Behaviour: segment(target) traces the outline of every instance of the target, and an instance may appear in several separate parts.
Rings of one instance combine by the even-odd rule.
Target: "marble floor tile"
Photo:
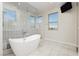
[[[77,56],[77,55],[76,51],[70,50],[69,49],[57,44],[57,43],[54,42],[54,43],[50,41],[46,41],[48,40],[40,42],[40,44],[38,48],[33,51],[29,54],[27,55],[30,56]],[[14,54],[7,54],[9,55],[5,55],[8,56],[14,56]]]

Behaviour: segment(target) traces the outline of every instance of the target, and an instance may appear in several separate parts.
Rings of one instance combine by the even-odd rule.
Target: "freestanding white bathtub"
[[[10,44],[13,51],[15,55],[20,56],[25,56],[32,52],[32,51],[38,47],[40,40],[41,35],[39,34],[34,34],[36,35],[32,35],[25,38],[13,39],[9,39]]]

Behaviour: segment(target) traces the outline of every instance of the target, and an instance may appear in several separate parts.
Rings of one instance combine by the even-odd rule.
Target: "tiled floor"
[[[76,51],[71,50],[62,46],[57,45],[57,43],[54,43],[50,41],[45,40],[47,41],[42,41],[39,47],[28,55],[29,56],[76,56],[77,55]],[[14,56],[14,54],[7,54],[9,55],[5,55],[8,56]]]

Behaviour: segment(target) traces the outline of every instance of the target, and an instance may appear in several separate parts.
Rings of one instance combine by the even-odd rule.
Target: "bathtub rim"
[[[31,35],[27,37],[21,38],[11,38],[10,37],[9,42],[18,42],[16,43],[20,42],[20,43],[32,41],[38,39],[42,38],[41,37],[41,35],[39,34],[33,34],[35,35]],[[34,38],[32,37],[37,36],[37,39],[36,37]]]

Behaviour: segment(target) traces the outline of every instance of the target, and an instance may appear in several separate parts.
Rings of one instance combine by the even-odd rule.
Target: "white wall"
[[[0,56],[3,55],[3,45],[2,34],[2,22],[3,24],[2,19],[2,13],[3,5],[0,1]]]
[[[53,9],[48,11],[44,13],[42,13],[43,19],[44,17],[43,22],[43,28],[42,26],[43,35],[45,38],[43,39],[48,40],[49,40],[61,43],[72,46],[76,46],[76,28],[77,30],[76,25],[76,20],[77,22],[76,17],[76,5],[77,4],[73,3],[73,8],[70,10],[64,13],[61,13],[60,8],[59,7],[53,8]],[[54,12],[59,12],[59,16],[58,25],[58,30],[49,30],[48,27],[48,14],[53,13]]]

